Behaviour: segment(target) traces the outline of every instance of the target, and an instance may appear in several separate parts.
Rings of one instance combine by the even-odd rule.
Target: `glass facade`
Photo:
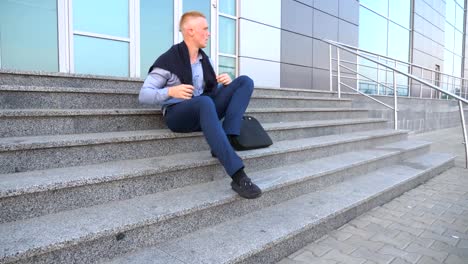
[[[237,24],[236,13],[237,15],[236,6],[236,0],[220,0],[219,21],[219,28],[218,33],[219,44],[218,69],[219,73],[228,73],[232,78],[236,78],[236,62],[237,58],[236,43],[236,32]]]
[[[366,0],[360,1],[359,20],[359,48],[381,55],[407,62],[409,61],[410,49],[410,35],[411,1],[407,0]],[[388,72],[385,68],[367,60],[359,58],[359,72],[363,75],[382,84],[360,77],[358,86],[361,91],[371,94],[393,94],[393,73]],[[397,74],[397,87],[399,95],[408,95],[408,78]],[[376,56],[375,58],[394,67],[395,63]],[[406,70],[407,66],[395,65],[400,69]]]
[[[0,0],[0,62],[1,68],[7,69],[44,71],[55,72],[59,70],[58,43],[57,0],[34,0],[12,1]]]
[[[79,1],[73,1],[73,29],[74,69],[75,73],[117,76],[128,77],[130,72],[129,57],[130,53],[129,24],[129,0],[104,0],[95,2],[90,0],[81,0]]]
[[[171,47],[174,41],[174,5],[172,0],[161,0],[157,1],[149,0],[140,0],[140,77],[145,78],[151,65],[154,63],[155,59]]]

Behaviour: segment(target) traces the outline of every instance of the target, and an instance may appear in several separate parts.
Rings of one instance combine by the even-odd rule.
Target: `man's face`
[[[210,33],[208,29],[208,24],[205,18],[201,17],[198,17],[193,19],[192,36],[195,44],[197,44],[199,48],[205,48],[207,45],[208,40],[210,35]]]

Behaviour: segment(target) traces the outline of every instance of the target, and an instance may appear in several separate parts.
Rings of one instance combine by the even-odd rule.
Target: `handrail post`
[[[396,80],[397,80],[396,76],[397,72],[395,71],[393,71],[393,82],[394,106],[394,129],[397,130],[398,130],[398,118],[397,97],[397,93],[398,93],[397,89],[397,85]],[[396,65],[396,62],[395,63]]]
[[[332,46],[333,45],[329,44],[329,67],[330,67],[329,69],[330,86],[329,88],[331,93],[333,91],[332,78],[333,80],[332,65]]]
[[[337,47],[337,82],[338,94],[338,98],[341,98],[341,72],[340,67],[341,69],[340,54],[340,48]]]
[[[380,95],[380,64],[377,64],[377,95]],[[378,55],[377,59],[380,63],[380,55],[379,57]]]
[[[466,128],[464,113],[463,106],[463,102],[459,100],[458,99],[459,105],[460,115],[461,119],[463,132],[464,140],[463,144],[465,145],[465,168],[468,168],[468,138]]]

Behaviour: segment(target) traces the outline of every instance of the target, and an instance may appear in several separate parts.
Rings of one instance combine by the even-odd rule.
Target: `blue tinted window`
[[[220,16],[219,19],[219,50],[221,53],[232,54],[230,55],[235,55],[236,31],[236,21],[233,19],[228,18]]]
[[[236,74],[236,62],[234,58],[219,56],[219,74],[224,73],[228,73],[232,79],[234,79]]]
[[[453,52],[454,48],[454,28],[450,24],[446,22],[445,25],[445,33],[444,31],[445,37],[445,48]]]
[[[391,0],[389,3],[389,19],[402,26],[409,28],[410,26],[411,0]]]
[[[363,6],[364,5],[374,11],[386,17],[388,16],[388,0],[360,0],[360,2]],[[395,1],[393,0],[392,0],[390,1]]]
[[[236,0],[220,0],[219,2],[220,8],[220,12],[224,13],[229,15],[236,16]]]
[[[0,55],[1,67],[6,69],[29,70],[48,71],[53,72],[58,71],[58,58],[57,11],[56,0],[15,1],[10,1],[0,0]]]
[[[92,74],[118,76],[129,76],[129,43],[117,41],[96,38],[74,35],[75,73]]]
[[[160,0],[156,1],[150,0],[140,0],[140,61],[141,77],[144,78],[147,74],[149,67],[154,63],[155,59],[167,50],[173,45],[173,29],[174,25],[173,18],[174,9],[172,0]]]
[[[398,59],[404,61],[409,61],[409,43],[410,31],[392,22],[389,22],[389,28],[388,55],[389,57]]]
[[[89,32],[122,37],[129,37],[129,13],[128,0],[101,0],[97,1],[91,0],[73,0],[73,12],[74,30]]]
[[[387,20],[363,7],[360,7],[359,24],[359,48],[384,55],[386,54],[387,42]]]

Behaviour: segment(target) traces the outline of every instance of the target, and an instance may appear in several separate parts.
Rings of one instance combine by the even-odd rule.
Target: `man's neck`
[[[199,55],[199,48],[186,42],[187,47],[189,52],[190,62],[191,64],[195,63]]]

